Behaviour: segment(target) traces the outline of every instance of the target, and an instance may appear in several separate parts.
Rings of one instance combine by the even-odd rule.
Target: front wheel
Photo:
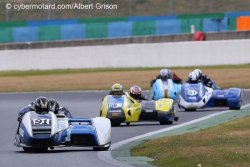
[[[48,147],[42,147],[40,148],[34,148],[33,151],[35,152],[44,153],[42,152],[47,152],[48,151]]]
[[[196,109],[185,109],[185,111],[190,111],[188,112],[192,111],[196,111]]]
[[[111,147],[93,147],[93,150],[96,151],[105,151],[109,149]]]
[[[23,147],[23,150],[26,152],[32,152],[32,147]]]
[[[111,141],[110,143],[104,146],[101,146],[93,147],[94,152],[95,151],[105,151],[109,149],[111,145]]]

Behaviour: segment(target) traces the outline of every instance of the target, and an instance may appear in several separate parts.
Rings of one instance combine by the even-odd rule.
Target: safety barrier
[[[44,26],[40,27],[39,31],[38,35],[39,33],[39,41],[48,41],[57,40],[61,39],[60,26]]]
[[[170,34],[177,34],[181,33],[181,22],[178,20],[162,20],[160,21],[156,21],[156,33],[157,35]]]
[[[207,18],[203,20],[203,31],[206,32],[216,32],[227,31],[228,29],[228,18]]]
[[[85,25],[83,24],[78,24],[74,25],[65,25],[61,26],[61,39],[66,40],[78,39],[82,39],[85,38]]]
[[[248,54],[250,44],[250,40],[223,40],[219,41],[192,42],[162,43],[150,43],[115,45],[83,46],[54,48],[38,49],[24,49],[0,50],[0,70],[32,70],[37,69],[41,70],[48,69],[84,68],[127,67],[156,67],[165,66],[169,67],[178,66],[214,65],[225,64],[245,64],[250,63],[250,57]],[[133,61],[135,58],[141,61]]]
[[[250,30],[250,16],[241,16],[237,18],[237,30],[239,31],[246,30]]]
[[[114,23],[109,23],[108,30],[108,37],[125,37],[132,36],[132,23],[130,22],[112,22]]]
[[[86,38],[104,38],[108,36],[108,23],[106,22],[95,22],[97,23],[93,22],[95,23],[87,23],[86,26]]]
[[[133,34],[134,36],[147,35],[155,35],[156,26],[155,25],[155,21],[135,21],[133,24]]]
[[[13,28],[13,38],[14,42],[18,42],[33,41],[38,41],[38,27],[20,27],[16,28]]]
[[[64,40],[80,39],[101,38],[111,38],[135,36],[146,36],[162,35],[186,33],[190,33],[195,31],[212,32],[220,32],[236,30],[249,30],[249,20],[245,17],[250,16],[250,12],[230,12],[226,13],[205,14],[193,15],[163,16],[139,16],[111,18],[78,19],[65,19],[43,20],[32,21],[0,22],[0,43],[11,42],[22,42]]]

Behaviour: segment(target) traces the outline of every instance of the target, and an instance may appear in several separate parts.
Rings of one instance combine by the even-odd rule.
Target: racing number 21
[[[50,119],[33,119],[33,124],[47,124],[47,125],[51,123]]]

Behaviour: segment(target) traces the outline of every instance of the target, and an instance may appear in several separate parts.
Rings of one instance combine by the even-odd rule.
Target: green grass
[[[190,166],[198,166],[213,167],[217,166],[222,167],[235,167],[250,166],[250,117],[248,117],[237,119],[233,121],[225,123],[215,127],[206,129],[195,133],[190,133],[178,136],[164,137],[156,140],[148,141],[132,149],[132,156],[146,156],[154,159],[153,164],[159,166],[183,167]]]
[[[51,75],[55,75],[74,74],[85,73],[102,72],[106,72],[125,71],[142,71],[159,70],[165,67],[148,67],[146,68],[98,68],[78,69],[67,69],[47,70],[38,70],[18,71],[0,71],[0,77],[5,77],[24,76],[36,76]],[[171,70],[182,69],[189,69],[191,70],[196,68],[207,69],[218,69],[233,68],[250,68],[250,64],[246,64],[242,65],[226,65],[206,66],[199,66],[179,67],[170,67]]]

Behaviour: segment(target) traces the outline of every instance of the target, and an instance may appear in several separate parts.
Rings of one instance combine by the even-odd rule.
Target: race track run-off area
[[[110,161],[105,157],[101,157],[103,153],[97,152],[91,148],[73,147],[68,147],[56,148],[45,153],[27,153],[23,152],[22,148],[19,148],[13,145],[15,135],[17,127],[17,115],[20,110],[39,96],[45,96],[49,98],[57,98],[61,105],[69,109],[74,117],[94,117],[99,116],[100,108],[102,99],[107,93],[107,91],[93,91],[95,92],[86,91],[84,92],[73,92],[33,93],[0,93],[0,109],[1,113],[0,122],[0,131],[2,134],[0,140],[0,166],[3,167],[7,166],[12,167],[20,166],[31,167],[58,166],[62,167],[75,166],[87,166],[91,167],[100,166],[104,167],[117,166],[126,166],[125,164],[119,163],[111,159]],[[158,130],[183,124],[184,123],[207,116],[211,114],[218,113],[229,109],[227,108],[211,108],[202,110],[194,112],[190,112],[176,111],[180,119],[172,125],[160,125],[159,122],[146,122],[132,123],[129,127],[123,124],[119,127],[112,127],[112,144],[117,145],[116,143],[141,135]],[[243,105],[250,103],[250,91],[244,91],[243,101]],[[111,155],[110,150],[107,152]]]

